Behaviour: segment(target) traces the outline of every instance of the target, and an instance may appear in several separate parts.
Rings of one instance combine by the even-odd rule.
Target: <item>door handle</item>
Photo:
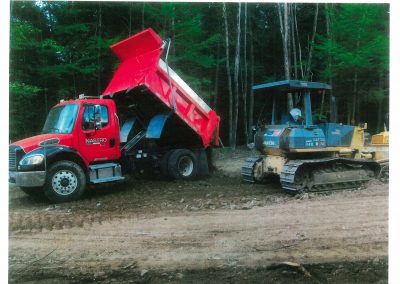
[[[111,148],[115,146],[115,138],[110,138],[110,146]]]

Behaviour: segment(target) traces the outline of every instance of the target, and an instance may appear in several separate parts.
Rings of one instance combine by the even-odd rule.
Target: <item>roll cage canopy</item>
[[[294,92],[315,92],[329,90],[333,89],[330,85],[323,83],[317,82],[313,82],[296,80],[283,80],[285,81],[280,81],[269,83],[256,85],[251,88],[255,91],[261,91],[264,93],[268,93],[275,94],[279,93],[284,94]]]

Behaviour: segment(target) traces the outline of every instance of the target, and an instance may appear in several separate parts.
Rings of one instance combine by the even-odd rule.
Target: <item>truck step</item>
[[[90,181],[94,184],[98,184],[101,183],[117,181],[123,180],[126,178],[122,176],[119,177],[110,177],[98,179],[92,180]]]
[[[109,182],[111,182],[125,179],[122,175],[121,169],[121,165],[120,165],[116,163],[103,163],[105,164],[100,164],[90,165],[90,182],[94,184]]]

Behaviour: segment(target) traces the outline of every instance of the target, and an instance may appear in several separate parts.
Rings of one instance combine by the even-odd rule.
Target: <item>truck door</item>
[[[119,141],[118,137],[119,133],[118,124],[116,118],[113,114],[115,110],[110,105],[104,104],[98,104],[84,103],[83,108],[80,129],[79,142],[81,155],[90,162],[88,163],[115,160],[119,158]]]

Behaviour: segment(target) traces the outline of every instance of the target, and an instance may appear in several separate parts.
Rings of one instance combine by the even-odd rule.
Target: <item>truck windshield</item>
[[[67,104],[65,105],[57,106],[51,109],[48,115],[42,131],[42,133],[57,133],[66,134],[71,133],[77,116],[78,108],[78,104]]]

